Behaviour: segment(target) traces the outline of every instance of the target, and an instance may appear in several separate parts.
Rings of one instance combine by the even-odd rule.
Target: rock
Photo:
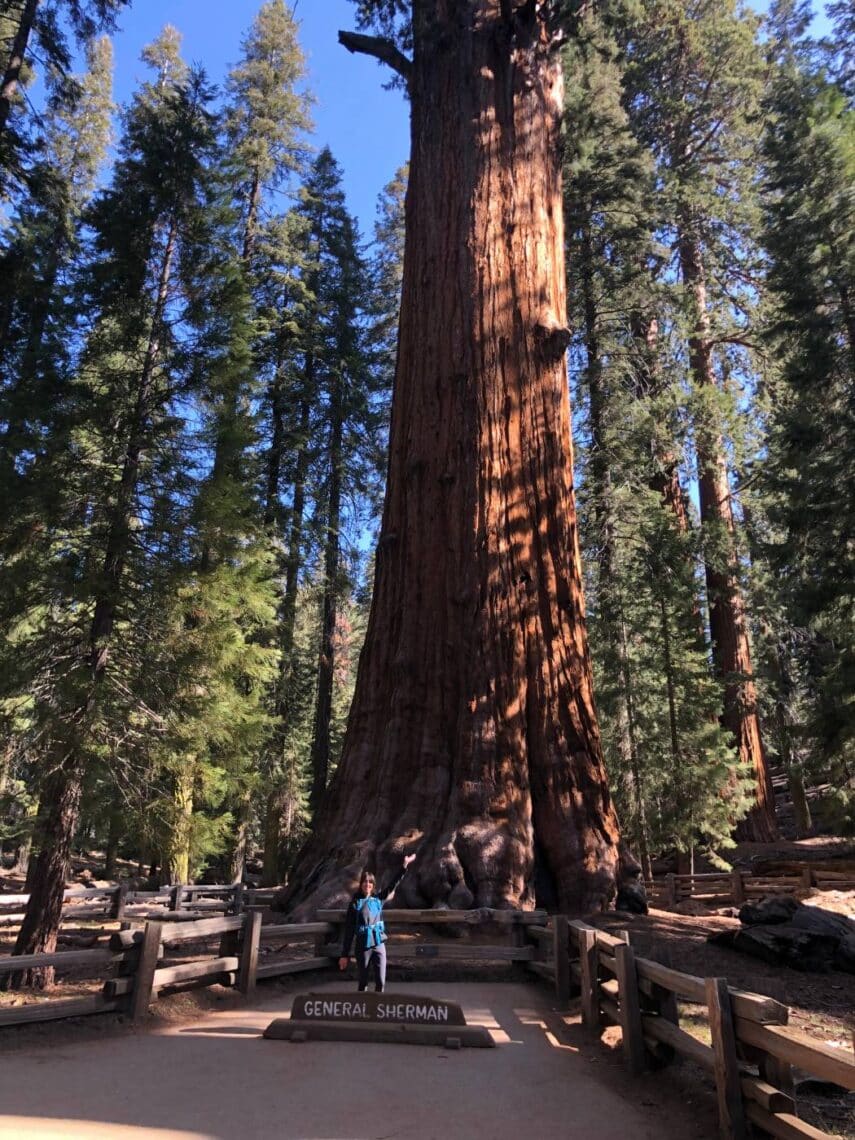
[[[773,895],[754,903],[746,903],[739,910],[738,916],[741,923],[747,926],[756,925],[769,925],[786,923],[790,922],[794,914],[801,904],[791,896]]]
[[[743,925],[739,928],[710,936],[709,941],[759,958],[773,965],[785,965],[799,970],[823,972],[834,969],[855,973],[855,923],[846,917],[812,906],[805,906],[791,897],[776,896],[767,898],[756,904],[747,904],[740,909],[739,917]]]
[[[621,885],[617,894],[615,906],[615,910],[646,915],[649,911],[645,889],[641,882],[628,882]]]
[[[844,972],[855,973],[855,934],[847,934],[838,944],[834,962],[834,968]]]
[[[855,923],[844,916],[831,912],[819,907],[799,905],[793,914],[792,925],[797,928],[830,935],[839,939],[855,936]]]

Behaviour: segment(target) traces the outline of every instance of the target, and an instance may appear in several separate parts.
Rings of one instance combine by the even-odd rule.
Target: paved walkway
[[[26,1047],[0,1057],[0,1137],[4,1140],[103,1140],[261,1140],[469,1140],[480,1136],[495,1140],[686,1140],[686,1122],[674,1119],[640,1090],[636,1105],[596,1079],[596,1066],[578,1052],[578,1030],[552,1011],[547,990],[537,986],[417,983],[392,985],[390,993],[423,993],[460,1002],[470,1023],[487,1025],[500,1047],[449,1051],[445,1048],[324,1042],[291,1043],[260,1038],[268,1021],[290,1009],[290,997],[259,1001],[253,1007],[207,1014],[198,1023],[75,1043],[66,1037],[56,1046]],[[338,983],[314,987],[320,992],[342,986]]]

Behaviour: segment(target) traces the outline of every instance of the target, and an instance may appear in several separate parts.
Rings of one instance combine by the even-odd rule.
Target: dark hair
[[[360,883],[364,880],[370,880],[372,883],[376,883],[376,879],[374,873],[367,868],[363,868],[360,873],[359,879]]]

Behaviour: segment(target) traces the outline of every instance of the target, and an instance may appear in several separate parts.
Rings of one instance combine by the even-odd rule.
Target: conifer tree
[[[534,897],[534,863],[562,909],[598,907],[611,895],[618,869],[618,828],[603,772],[582,608],[564,357],[567,340],[557,133],[562,108],[557,19],[561,5],[464,0],[458,4],[367,1],[356,6],[362,33],[340,33],[344,46],[384,61],[411,98],[413,148],[406,204],[406,243],[399,343],[391,421],[389,470],[372,607],[342,758],[298,868],[304,872],[292,898],[306,905],[346,896],[355,865],[374,857],[381,872],[409,845],[421,844],[420,870],[405,889],[409,905],[530,905]]]
[[[744,837],[762,840],[775,836],[774,801],[759,721],[743,585],[740,579],[734,498],[728,466],[728,426],[734,421],[724,413],[729,399],[723,379],[739,346],[752,343],[747,322],[758,279],[752,273],[753,188],[748,174],[757,143],[757,114],[761,68],[754,18],[738,10],[732,0],[698,0],[690,5],[658,0],[624,25],[627,56],[626,101],[635,133],[654,153],[667,201],[667,211],[685,293],[686,353],[693,384],[693,415],[710,626],[717,673],[726,686],[722,721],[737,743],[741,763],[752,767],[756,775],[755,803],[739,830]]]
[[[55,88],[65,86],[65,97],[75,89],[62,82],[71,65],[71,53],[65,29],[70,30],[75,41],[84,48],[102,31],[111,31],[117,16],[129,0],[58,0],[54,4],[41,0],[8,0],[0,14],[0,196],[6,189],[10,172],[17,181],[23,172],[22,161],[28,146],[24,124],[15,121],[22,106],[21,88],[26,84],[36,56],[44,64],[48,84]]]
[[[283,541],[277,527],[282,520],[279,505],[285,442],[282,421],[282,374],[290,313],[277,311],[277,303],[285,299],[275,285],[279,273],[288,271],[291,251],[285,228],[264,220],[264,210],[270,208],[272,198],[300,170],[305,154],[303,135],[309,127],[309,96],[298,88],[305,78],[305,61],[297,39],[296,23],[282,0],[270,0],[262,6],[243,44],[243,57],[228,77],[225,137],[229,153],[234,197],[240,215],[239,240],[243,269],[254,298],[255,345],[249,364],[247,398],[255,403],[266,386],[269,400],[264,406],[272,421],[264,433],[270,442],[265,464],[264,518],[270,543],[275,547]],[[236,808],[238,824],[230,871],[235,879],[242,874],[247,834],[252,812],[252,796],[246,787]],[[271,769],[266,760],[262,764],[266,782]],[[220,464],[220,443],[214,465]],[[256,256],[261,235],[261,256]]]
[[[327,148],[316,159],[304,189],[301,209],[307,221],[314,259],[308,271],[314,303],[307,317],[305,336],[313,357],[317,392],[315,439],[318,492],[317,515],[322,537],[322,623],[318,665],[316,710],[311,751],[312,782],[309,807],[316,811],[326,787],[330,763],[330,728],[339,606],[344,593],[342,556],[348,504],[356,505],[369,490],[378,453],[376,435],[381,422],[372,400],[372,372],[365,343],[364,298],[371,294],[368,269],[361,255],[355,222],[345,209],[340,169]]]
[[[588,11],[565,51],[567,118],[575,125],[565,151],[565,205],[572,365],[578,375],[576,428],[582,477],[580,494],[583,548],[587,557],[587,602],[599,707],[604,715],[604,750],[626,835],[650,875],[652,851],[668,847],[686,853],[700,845],[728,845],[730,822],[720,796],[731,758],[714,710],[720,687],[709,677],[706,650],[697,622],[696,551],[679,476],[681,449],[674,364],[657,335],[673,305],[667,286],[655,276],[667,255],[657,241],[662,203],[654,192],[652,159],[632,133],[622,101],[622,63],[616,40],[604,20]]]
[[[61,599],[67,615],[63,629],[42,617],[34,644],[44,644],[54,664],[47,677],[33,678],[37,719],[47,742],[39,856],[28,910],[15,951],[21,954],[51,946],[56,937],[69,847],[78,818],[83,782],[95,763],[109,752],[110,725],[146,709],[163,714],[123,682],[151,642],[140,618],[147,606],[147,543],[173,542],[187,489],[189,460],[175,447],[179,401],[195,391],[203,398],[215,423],[232,390],[234,373],[244,369],[247,294],[240,269],[230,264],[217,237],[217,200],[209,172],[219,156],[210,90],[202,74],[191,73],[180,59],[178,34],[169,28],[143,55],[156,77],[137,94],[126,116],[120,154],[111,186],[100,195],[90,214],[95,259],[84,283],[87,307],[97,315],[78,365],[71,394],[70,441],[77,450],[77,481],[66,489],[64,528],[73,532],[77,572],[64,571]],[[225,609],[232,638],[242,639],[244,628],[216,578],[200,596],[186,593],[180,608],[204,641],[204,651],[225,656],[233,644],[223,635]],[[241,573],[246,534],[213,472],[199,493],[217,506],[195,508],[195,533],[203,542],[240,551],[234,573]],[[215,680],[184,681],[197,705],[207,705],[205,734],[216,738]],[[186,802],[191,777],[182,762],[175,782]],[[198,573],[202,546],[177,552]],[[256,605],[246,580],[241,585],[248,610]],[[235,730],[252,717],[233,708]],[[176,666],[163,674],[183,684]],[[206,675],[197,656],[190,672]]]
[[[59,98],[50,107],[45,128],[44,150],[31,198],[24,199],[3,250],[0,271],[0,366],[4,380],[0,394],[0,531],[7,533],[8,511],[13,505],[20,516],[19,496],[23,490],[14,458],[21,454],[39,455],[44,429],[39,417],[53,406],[74,314],[70,271],[80,250],[80,218],[91,196],[111,138],[112,47],[104,37],[88,45],[88,71],[74,80],[77,93],[74,99]]]
[[[851,395],[855,373],[855,226],[851,190],[855,173],[855,114],[841,84],[828,71],[845,76],[845,55],[837,68],[807,36],[805,14],[798,5],[781,3],[774,5],[770,49],[774,71],[766,103],[764,225],[771,310],[769,336],[779,370],[771,392],[769,453],[764,468],[762,500],[771,525],[764,537],[782,619],[773,663],[776,698],[784,754],[801,756],[811,770],[844,789],[851,770],[855,726],[850,697],[855,676],[855,627],[852,620],[852,542],[855,428]]]

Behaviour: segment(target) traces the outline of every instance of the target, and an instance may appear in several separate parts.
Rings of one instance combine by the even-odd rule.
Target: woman
[[[416,855],[411,854],[404,857],[402,870],[389,886],[375,894],[375,875],[366,869],[361,872],[358,890],[349,904],[343,938],[342,955],[339,959],[339,969],[343,971],[347,968],[352,943],[356,935],[356,957],[358,969],[358,990],[363,993],[368,986],[369,971],[373,971],[376,992],[380,993],[384,991],[386,974],[386,936],[382,916],[383,904],[391,898]]]

